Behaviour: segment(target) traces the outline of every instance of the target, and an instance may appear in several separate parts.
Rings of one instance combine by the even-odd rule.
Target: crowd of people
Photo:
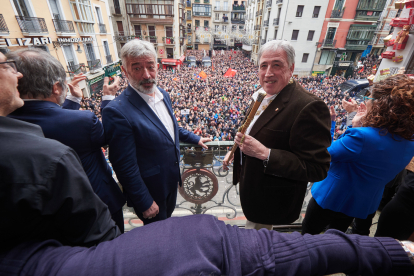
[[[244,114],[250,103],[252,94],[259,88],[258,69],[241,51],[215,51],[215,55],[211,57],[213,66],[209,67],[202,66],[201,60],[207,52],[200,50],[188,50],[186,56],[195,56],[200,65],[196,67],[181,66],[180,70],[159,70],[158,85],[170,94],[175,115],[178,122],[181,127],[203,137],[210,138],[214,141],[233,141],[234,137],[244,118]],[[322,99],[329,106],[334,106],[338,113],[336,122],[335,139],[345,131],[346,123],[346,112],[342,105],[342,99],[348,99],[353,96],[348,93],[343,93],[339,86],[348,79],[340,76],[318,76],[295,78],[306,90]],[[97,117],[101,119],[100,108],[102,92],[82,100],[81,109],[93,111]],[[367,72],[378,60],[373,56],[367,58],[363,61]],[[121,78],[117,96],[128,86],[127,78]],[[236,74],[233,78],[223,77],[229,68],[237,70]],[[208,77],[204,79],[198,76],[202,70]],[[363,76],[356,71],[355,78]]]

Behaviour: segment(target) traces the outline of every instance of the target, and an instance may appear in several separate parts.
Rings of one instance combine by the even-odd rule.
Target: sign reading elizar
[[[40,37],[38,38],[16,38],[12,39],[8,38],[0,38],[0,47],[8,47],[27,46],[32,46],[49,44],[53,43],[50,37]]]

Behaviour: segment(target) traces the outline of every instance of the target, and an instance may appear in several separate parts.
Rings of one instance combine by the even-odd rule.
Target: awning
[[[181,58],[180,56],[180,59],[179,59],[181,63],[183,63],[185,59],[185,58],[184,54]]]
[[[180,62],[174,59],[162,59],[161,62],[162,64],[171,65],[177,65],[177,62]]]

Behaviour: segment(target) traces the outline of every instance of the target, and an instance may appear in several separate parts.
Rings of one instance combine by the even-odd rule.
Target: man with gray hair
[[[242,208],[247,219],[246,228],[263,228],[272,229],[272,225],[289,224],[298,219],[308,183],[322,180],[326,177],[330,162],[330,156],[327,150],[331,142],[330,131],[330,115],[329,110],[325,103],[317,97],[309,93],[295,81],[291,79],[294,69],[295,50],[288,41],[275,40],[267,43],[259,49],[259,78],[262,90],[267,93],[245,134],[238,132],[234,140],[239,146],[234,155],[234,163],[233,184],[240,183],[240,195]],[[225,169],[230,161],[228,153],[224,162]],[[257,99],[257,91],[252,98]]]
[[[133,207],[138,217],[146,224],[156,221],[165,219],[171,216],[176,204],[177,190],[178,186],[181,182],[179,162],[180,158],[180,148],[179,141],[200,145],[207,148],[203,143],[211,140],[207,138],[202,138],[179,127],[173,112],[170,98],[167,92],[156,86],[157,76],[157,55],[152,43],[140,40],[132,40],[123,46],[121,51],[122,69],[129,81],[129,85],[122,94],[107,105],[103,110],[103,123],[109,144],[109,158],[126,196],[128,205]]]
[[[122,208],[125,203],[125,199],[119,187],[112,176],[112,171],[106,161],[101,148],[107,145],[105,138],[103,126],[95,114],[89,111],[79,111],[82,92],[78,83],[86,78],[80,74],[75,76],[71,83],[66,84],[66,72],[58,60],[45,51],[37,49],[25,49],[9,53],[8,57],[16,62],[17,70],[23,73],[23,77],[19,79],[18,86],[21,97],[25,102],[24,106],[11,113],[9,117],[39,125],[42,129],[45,137],[56,140],[74,149],[81,159],[83,167],[95,192],[108,207],[113,219],[121,231],[124,232],[124,222]],[[118,80],[108,87],[108,78],[106,78],[103,91],[103,95],[116,95]],[[71,93],[66,100],[66,93],[68,85]]]

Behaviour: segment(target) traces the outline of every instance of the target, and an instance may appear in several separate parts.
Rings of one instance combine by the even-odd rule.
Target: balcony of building
[[[24,36],[42,36],[49,33],[44,18],[32,17],[20,16],[16,16],[17,21],[20,28]]]
[[[114,39],[115,41],[119,41],[126,42],[135,38],[135,36],[129,35],[127,32],[119,31],[118,32],[114,32]],[[140,36],[136,36],[140,39],[142,39],[142,37]]]
[[[76,33],[73,22],[72,21],[62,20],[52,19],[56,32],[57,35],[76,35]]]
[[[203,0],[203,3],[206,4],[210,4],[210,0]]]
[[[244,5],[239,5],[236,4],[232,5],[232,10],[235,11],[244,11],[246,10]]]
[[[186,33],[192,33],[193,31],[191,27],[187,27],[186,29]]]
[[[174,37],[162,37],[163,44],[164,43],[168,45],[174,44]]]
[[[214,9],[214,11],[219,12],[221,11],[228,12],[230,11],[230,7],[226,6],[215,6]]]
[[[0,35],[7,35],[9,34],[9,30],[5,20],[4,19],[3,15],[1,13],[0,16]]]
[[[332,39],[324,39],[322,43],[322,47],[330,47],[334,48],[336,45],[336,40]]]
[[[270,0],[266,2],[266,8],[271,8],[272,6],[272,0]]]
[[[111,14],[116,16],[120,16],[122,15],[121,13],[121,9],[119,3],[117,4],[119,5],[113,5],[115,6],[111,7]]]
[[[211,17],[211,12],[202,12],[194,11],[193,9],[193,16],[196,17]]]
[[[94,60],[89,60],[87,61],[89,70],[92,74],[93,73],[100,70],[102,67],[101,61],[98,59]]]
[[[106,34],[106,28],[105,24],[99,23],[99,27],[101,35],[102,34]]]
[[[130,14],[130,19],[132,22],[147,23],[158,23],[162,24],[165,23],[173,23],[174,11],[173,4],[138,4],[126,3],[126,11],[129,16]]]
[[[243,18],[232,18],[231,21],[232,24],[245,24],[245,19]]]
[[[145,36],[145,39],[151,43],[155,44],[159,43],[157,41],[157,36]]]
[[[255,32],[256,31],[261,29],[261,26],[259,25],[255,25],[254,28]]]
[[[187,14],[186,19],[187,21],[191,21],[192,19],[192,15],[191,14]]]
[[[229,21],[229,20],[227,16],[223,16],[222,18],[222,22],[220,23],[227,23],[228,25]]]
[[[263,22],[263,26],[266,27],[270,26],[269,25],[269,20],[264,20]]]
[[[259,39],[253,39],[252,42],[252,44],[254,44],[258,45],[259,43]]]
[[[346,42],[345,47],[347,50],[358,50],[362,51],[366,49],[370,41],[358,40],[348,40],[347,38]]]
[[[283,0],[277,0],[276,3],[276,4],[280,5],[283,4]]]
[[[279,18],[274,18],[273,21],[273,26],[278,26],[279,24]]]
[[[67,66],[67,68],[69,75],[71,78],[75,75],[79,74],[80,73],[85,73],[87,72],[86,67],[84,63],[76,64],[72,63],[74,62],[69,62]]]
[[[379,18],[384,8],[387,1],[385,0],[372,1],[370,0],[360,0],[358,3],[356,10],[355,20],[373,21],[377,21]]]
[[[75,22],[76,25],[78,29],[79,34],[82,35],[87,35],[87,36],[95,34],[94,28],[94,24],[92,23],[79,22]]]
[[[262,10],[260,10],[256,12],[256,17],[263,15],[262,14]]]
[[[339,19],[343,17],[344,10],[332,10],[330,18],[334,19],[337,18]]]
[[[107,64],[109,64],[113,62],[112,60],[112,56],[111,55],[107,55],[106,58]]]

